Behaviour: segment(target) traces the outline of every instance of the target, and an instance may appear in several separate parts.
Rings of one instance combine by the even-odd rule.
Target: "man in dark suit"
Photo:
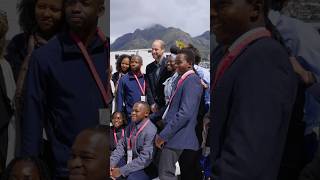
[[[281,160],[288,127],[296,92],[297,82],[285,48],[270,35],[271,25],[266,23],[266,8],[263,0],[252,1],[244,0],[237,0],[223,1],[214,0],[211,9],[211,27],[221,47],[213,52],[212,58],[217,66],[213,67],[212,102],[210,131],[211,157],[213,165],[213,179],[218,180],[276,180]]]
[[[162,108],[165,104],[164,91],[164,87],[163,83],[166,79],[170,77],[171,73],[167,71],[166,64],[167,60],[164,56],[165,48],[165,43],[161,40],[155,40],[152,44],[152,55],[155,60],[155,61],[151,63],[146,66],[146,72],[147,82],[149,86],[150,90],[147,94],[147,100],[148,102],[151,106],[151,110],[154,114],[150,116],[150,119],[154,122],[160,118],[161,118],[161,114],[155,112]]]

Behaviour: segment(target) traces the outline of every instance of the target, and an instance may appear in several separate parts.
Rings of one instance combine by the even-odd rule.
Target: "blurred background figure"
[[[0,174],[5,168],[8,163],[13,157],[14,141],[14,134],[8,134],[13,127],[14,116],[13,115],[13,100],[15,89],[15,84],[11,68],[8,62],[4,59],[3,55],[5,43],[5,36],[8,30],[8,26],[7,17],[5,12],[0,10]]]

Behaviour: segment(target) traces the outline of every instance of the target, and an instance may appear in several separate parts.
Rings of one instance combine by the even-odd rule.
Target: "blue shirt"
[[[55,168],[57,176],[66,176],[68,172],[67,167],[67,160],[69,159],[70,149],[75,139],[79,132],[86,128],[95,126],[99,124],[99,109],[105,108],[104,102],[102,96],[87,64],[80,50],[70,37],[68,33],[63,33],[58,35],[48,42],[48,44],[34,51],[30,61],[30,65],[26,81],[26,86],[25,103],[22,122],[22,155],[27,156],[33,155],[36,156],[40,154],[41,143],[42,139],[42,129],[44,126],[52,147]],[[99,76],[106,87],[108,82],[108,74],[107,69],[109,62],[107,51],[102,41],[96,36],[87,49],[90,54]]]
[[[120,78],[118,86],[117,95],[117,111],[124,112],[126,112],[127,117],[130,117],[133,106],[135,102],[141,101],[141,96],[143,96],[143,95],[139,86],[132,72],[130,72]],[[142,74],[141,74],[137,77],[139,81],[142,88],[143,88],[145,81],[144,75]],[[123,109],[123,105],[125,105],[125,110]],[[145,93],[146,95],[146,91],[145,89]]]
[[[316,29],[300,20],[296,19],[283,15],[276,11],[271,10],[269,13],[269,17],[271,21],[276,27],[280,33],[284,40],[286,45],[291,51],[293,55],[297,57],[302,66],[307,70],[313,73],[317,79],[317,82],[320,82],[320,36]],[[312,132],[314,127],[318,127],[320,124],[320,103],[316,101],[314,97],[307,92],[306,91],[305,108],[305,112],[304,119],[306,123],[306,128],[305,133],[308,134]]]
[[[210,104],[210,74],[209,70],[197,65],[194,65],[194,67],[199,76],[208,86],[207,90],[206,88],[204,93],[205,104],[211,105]]]

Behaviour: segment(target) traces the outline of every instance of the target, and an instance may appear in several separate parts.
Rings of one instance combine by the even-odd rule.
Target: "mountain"
[[[207,58],[209,53],[210,47],[210,35],[208,30],[201,35],[193,38],[187,33],[178,28],[170,27],[167,28],[161,25],[156,24],[148,28],[142,30],[137,28],[133,33],[128,33],[116,39],[111,45],[111,51],[125,50],[134,49],[143,49],[150,48],[152,43],[155,39],[159,39],[163,40],[166,44],[168,49],[173,45],[175,45],[176,40],[182,40],[187,43],[191,43],[192,44],[199,49],[203,58]]]

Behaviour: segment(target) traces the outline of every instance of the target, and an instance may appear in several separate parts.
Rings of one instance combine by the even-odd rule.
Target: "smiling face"
[[[130,61],[128,57],[125,57],[121,62],[121,70],[124,74],[125,73],[128,71],[130,65]]]
[[[131,114],[131,118],[132,122],[137,122],[142,120],[148,117],[149,113],[149,112],[145,105],[141,103],[135,103],[132,110]]]
[[[160,60],[163,55],[165,50],[163,46],[163,42],[162,42],[158,40],[157,40],[153,42],[152,47],[152,55],[154,59],[158,61],[159,60]]]
[[[186,59],[186,55],[184,54],[178,54],[176,57],[175,63],[176,61],[176,65],[177,69],[176,67],[177,72],[181,75],[188,71],[189,70],[193,69],[192,68],[192,64],[189,63]]]
[[[68,163],[68,167],[70,171],[69,178],[71,180],[103,180],[107,179],[107,172],[106,174],[107,166],[107,140],[107,135],[95,132],[91,130],[83,130],[77,137],[72,147],[72,156]]]
[[[41,32],[48,33],[52,33],[58,30],[59,29],[62,21],[63,15],[63,0],[37,0],[35,7],[35,17],[39,28]]]
[[[117,112],[112,116],[112,124],[113,124],[115,128],[117,128],[121,127],[124,123],[124,121],[121,113]]]

